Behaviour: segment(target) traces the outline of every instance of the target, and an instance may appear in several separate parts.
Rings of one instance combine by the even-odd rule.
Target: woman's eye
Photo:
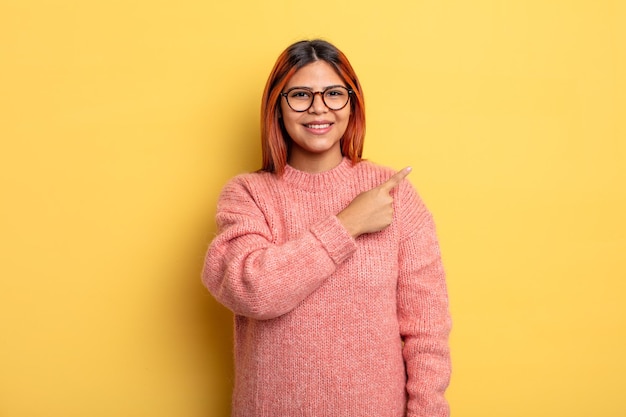
[[[296,99],[306,99],[310,98],[310,92],[309,92],[305,90],[297,90],[291,92],[290,97]]]
[[[345,94],[341,89],[333,89],[335,90],[330,90],[326,92],[326,95],[332,97],[336,97],[341,96]]]

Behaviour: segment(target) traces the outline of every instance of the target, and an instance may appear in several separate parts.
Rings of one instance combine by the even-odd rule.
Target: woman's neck
[[[338,166],[342,162],[343,158],[340,152],[329,154],[302,154],[298,152],[292,152],[288,160],[288,164],[297,170],[310,173],[318,173],[328,171]]]

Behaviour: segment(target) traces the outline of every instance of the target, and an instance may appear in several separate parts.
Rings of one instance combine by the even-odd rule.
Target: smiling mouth
[[[310,124],[304,125],[308,128],[313,129],[325,129],[330,127],[331,125],[330,123],[326,123],[324,124]]]

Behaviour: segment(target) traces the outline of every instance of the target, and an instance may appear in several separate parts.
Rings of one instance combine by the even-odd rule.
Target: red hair
[[[278,58],[266,84],[262,99],[261,112],[261,134],[263,166],[262,170],[282,175],[287,162],[290,139],[280,117],[280,105],[281,93],[290,79],[296,71],[308,64],[318,61],[324,61],[331,65],[353,93],[350,98],[350,105],[351,113],[346,130],[341,140],[341,147],[342,155],[349,158],[354,164],[362,160],[362,155],[365,132],[365,114],[364,101],[361,87],[355,72],[345,55],[333,45],[323,40],[299,41],[288,47]]]

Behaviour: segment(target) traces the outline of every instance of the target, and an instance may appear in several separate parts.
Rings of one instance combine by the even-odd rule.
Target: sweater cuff
[[[357,246],[354,239],[340,222],[336,216],[331,216],[323,221],[312,226],[311,231],[315,237],[319,240],[324,248],[335,264],[339,264],[343,262],[356,251]]]

